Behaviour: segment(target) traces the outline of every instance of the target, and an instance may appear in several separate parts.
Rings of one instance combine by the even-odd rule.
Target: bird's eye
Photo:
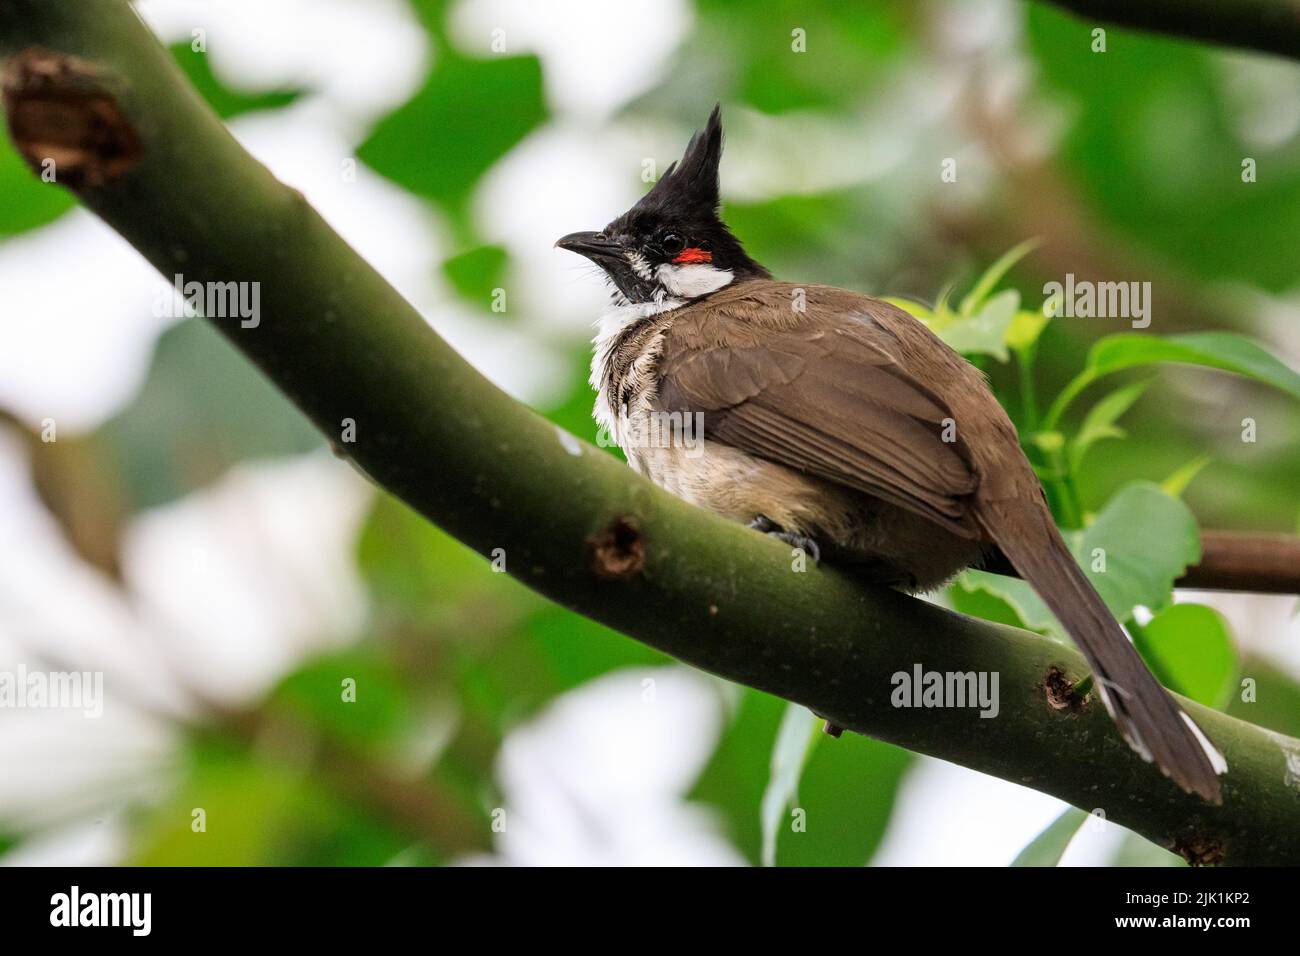
[[[660,244],[664,252],[669,255],[675,255],[680,252],[685,248],[685,240],[680,235],[673,233],[667,233],[661,237]]]

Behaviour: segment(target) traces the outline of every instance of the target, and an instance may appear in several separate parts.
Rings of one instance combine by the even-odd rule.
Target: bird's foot
[[[801,549],[815,564],[819,564],[821,556],[819,546],[815,540],[809,537],[789,532],[779,531],[781,532],[769,532],[769,536],[785,542],[795,548]]]
[[[821,561],[820,548],[816,541],[810,537],[796,533],[786,531],[765,516],[760,514],[749,523],[748,527],[800,549],[818,565]]]

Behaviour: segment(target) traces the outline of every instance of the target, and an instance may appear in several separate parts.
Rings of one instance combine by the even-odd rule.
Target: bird
[[[1034,588],[1085,656],[1101,698],[1127,744],[1188,793],[1221,804],[1226,759],[1152,674],[1064,542],[1016,429],[980,372],[908,312],[886,301],[840,288],[780,281],[751,256],[721,217],[719,166],[724,142],[720,105],[683,152],[632,207],[599,230],[566,234],[555,244],[598,265],[611,290],[610,305],[597,322],[591,369],[596,422],[620,444],[632,469],[678,497],[788,543],[863,580],[913,593],[935,590],[965,569],[1005,561]],[[664,440],[663,422],[700,422],[699,441]]]

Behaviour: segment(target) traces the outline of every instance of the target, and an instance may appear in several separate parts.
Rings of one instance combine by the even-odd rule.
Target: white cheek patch
[[[626,252],[626,258],[631,268],[636,275],[643,280],[649,281],[653,278],[650,266],[642,255],[634,250],[630,250]]]
[[[728,285],[735,277],[731,270],[719,269],[708,263],[690,263],[681,265],[665,264],[659,266],[657,271],[659,283],[673,296],[691,298],[708,294]]]

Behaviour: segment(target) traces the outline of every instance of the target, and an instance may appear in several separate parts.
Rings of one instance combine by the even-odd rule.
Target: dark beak
[[[608,239],[599,232],[576,232],[566,235],[555,242],[556,247],[577,253],[599,263],[601,259],[622,258],[622,248],[619,244]]]
[[[565,236],[555,242],[555,246],[586,257],[603,270],[609,280],[629,302],[638,303],[650,301],[655,293],[655,286],[634,272],[626,255],[626,247],[621,243],[608,238],[601,232],[577,232]]]

